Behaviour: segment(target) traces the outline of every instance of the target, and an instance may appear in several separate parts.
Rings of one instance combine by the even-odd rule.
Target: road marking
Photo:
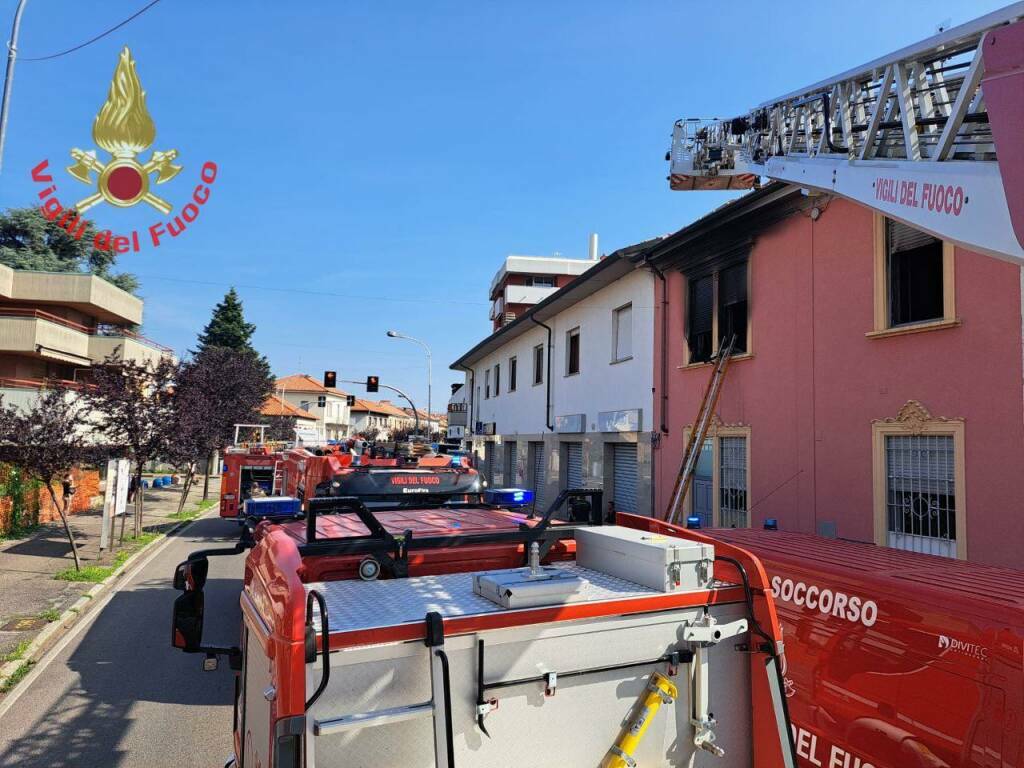
[[[103,597],[98,600],[65,634],[38,659],[30,671],[0,702],[0,719],[6,714],[22,695],[74,639],[99,616],[110,600],[157,556],[178,538],[167,535],[164,540],[138,561],[130,571],[125,571],[114,577],[115,582]],[[215,505],[211,511],[187,522],[173,533],[180,534],[188,530],[194,522],[211,517],[213,512],[220,512]]]

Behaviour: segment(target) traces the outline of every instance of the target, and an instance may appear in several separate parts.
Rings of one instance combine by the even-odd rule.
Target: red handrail
[[[10,307],[0,308],[0,316],[27,317],[32,317],[38,319],[43,319],[88,334],[92,334],[95,329],[66,319],[57,315],[42,310],[26,308]]]
[[[42,379],[27,379],[4,377],[0,377],[0,387],[5,387],[31,389],[40,389],[47,385],[55,385],[62,388],[75,389],[80,389],[84,386],[81,382],[77,382],[68,380]]]

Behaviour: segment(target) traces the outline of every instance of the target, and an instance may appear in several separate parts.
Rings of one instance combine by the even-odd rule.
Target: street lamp
[[[432,418],[432,357],[430,348],[425,342],[394,330],[388,330],[386,333],[387,337],[392,338],[409,340],[420,345],[425,349],[427,357],[428,377],[428,393],[427,426],[428,440],[430,436],[430,422]]]
[[[25,5],[28,0],[19,0],[15,13],[12,27],[11,38],[8,44],[8,52],[3,90],[0,96],[0,168],[2,168],[2,161],[4,142],[6,134],[9,108],[11,97],[20,24]]]

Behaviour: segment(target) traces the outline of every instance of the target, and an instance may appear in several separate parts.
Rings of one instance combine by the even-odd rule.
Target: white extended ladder
[[[763,177],[842,195],[960,246],[1018,263],[1024,262],[1024,26],[1024,2],[1019,2],[847,71],[759,105],[744,116],[723,120],[680,120],[674,125],[669,183],[675,190],[751,188]]]

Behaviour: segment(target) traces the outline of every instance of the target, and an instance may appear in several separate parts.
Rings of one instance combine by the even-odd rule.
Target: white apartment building
[[[135,329],[143,320],[143,303],[141,299],[94,275],[19,270],[0,264],[0,390],[4,403],[25,406],[34,401],[45,380],[56,381],[73,388],[89,380],[89,367],[109,358],[145,362],[173,355],[173,351],[139,334]]]
[[[468,428],[468,419],[470,400],[469,392],[470,388],[464,383],[452,384],[452,392],[447,405],[447,420],[446,438],[449,443],[461,442],[471,437],[471,432]]]
[[[347,393],[339,389],[324,387],[321,382],[306,374],[295,374],[276,380],[274,394],[286,402],[297,407],[315,417],[322,434],[329,440],[345,438],[352,434],[350,409],[347,403]]]
[[[538,510],[545,508],[563,488],[604,488],[606,502],[613,502],[618,510],[651,514],[651,476],[653,393],[654,274],[632,258],[642,251],[643,244],[614,252],[466,352],[450,368],[465,371],[472,445],[481,470],[492,486],[517,486],[535,489]]]

